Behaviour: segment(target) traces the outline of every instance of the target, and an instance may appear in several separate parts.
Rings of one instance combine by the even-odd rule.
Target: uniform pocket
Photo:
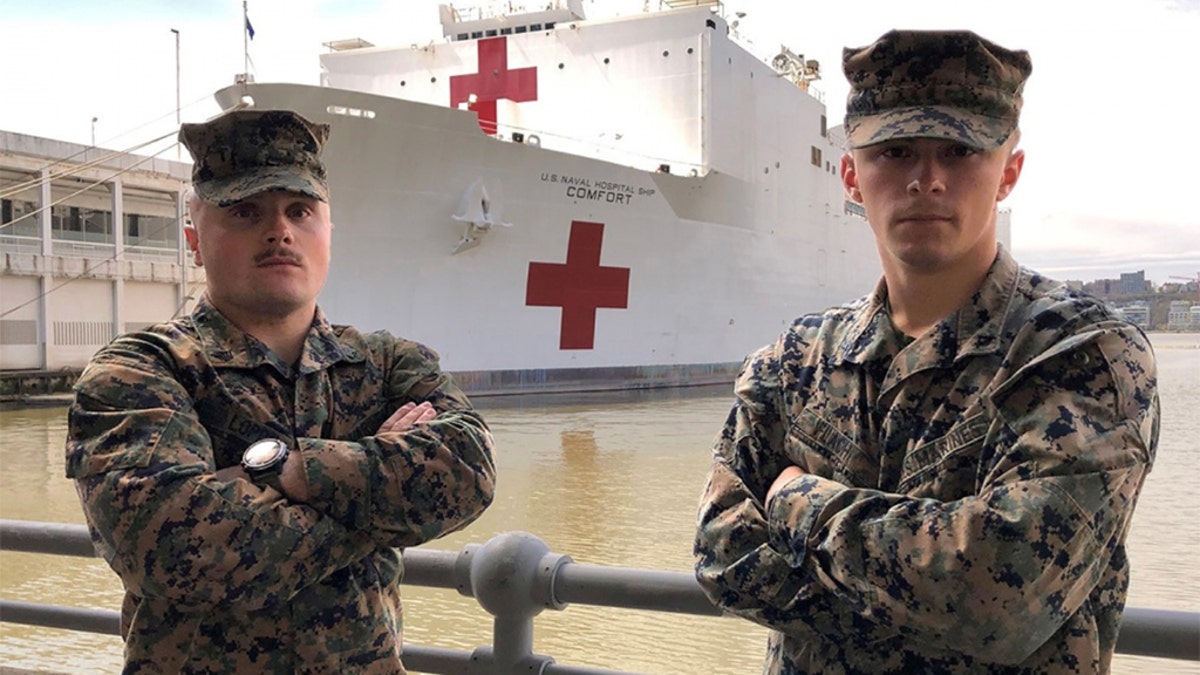
[[[147,466],[160,439],[174,416],[174,411],[165,408],[137,411],[135,415],[125,411],[90,411],[76,407],[71,410],[71,434],[66,443],[66,473],[68,478],[79,479],[115,471]]]
[[[805,408],[794,420],[789,428],[785,450],[790,461],[810,473],[847,484],[856,484],[855,479],[864,475],[866,457],[858,445],[833,424],[816,413]]]

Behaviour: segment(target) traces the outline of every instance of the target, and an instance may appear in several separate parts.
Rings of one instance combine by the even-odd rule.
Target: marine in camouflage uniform
[[[493,498],[492,442],[486,424],[427,347],[380,332],[364,334],[350,327],[331,325],[319,309],[314,310],[299,358],[292,363],[231,322],[206,295],[189,316],[119,337],[95,356],[79,380],[69,416],[67,476],[75,479],[96,548],[119,575],[126,589],[121,625],[129,673],[401,673],[400,548],[415,546],[462,527],[477,518]],[[328,130],[287,111],[240,111],[202,125],[186,125],[180,135],[195,157],[194,184],[198,198],[225,207],[266,190],[283,190],[328,199],[318,155]],[[299,458],[308,491],[303,503],[288,498],[274,480],[259,482],[217,473],[239,465],[248,446],[269,437],[283,440]],[[385,423],[405,402],[428,402],[428,420],[401,430]]]
[[[766,673],[1103,673],[1109,670],[1129,581],[1126,535],[1141,486],[1153,462],[1160,418],[1153,353],[1144,334],[1097,301],[1018,265],[1001,247],[981,283],[955,310],[914,339],[895,326],[886,274],[872,294],[849,305],[801,318],[774,343],[749,356],[736,383],[736,402],[715,445],[712,469],[701,501],[696,542],[697,579],[717,606],[772,628]],[[943,139],[986,150],[1002,147],[1015,131],[1022,84],[1030,69],[1027,54],[1003,49],[970,33],[891,32],[869,47],[845,52],[845,66],[852,85],[847,123],[851,149],[896,139]]]

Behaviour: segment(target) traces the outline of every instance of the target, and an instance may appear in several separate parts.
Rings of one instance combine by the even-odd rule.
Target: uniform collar
[[[292,366],[285,363],[261,341],[232,324],[210,301],[206,294],[198,302],[190,317],[209,361],[215,367],[254,369],[263,365],[270,365],[286,377],[294,375]],[[296,369],[299,374],[306,374],[326,368],[341,361],[362,361],[365,357],[362,345],[340,338],[321,310],[317,308]]]
[[[1020,274],[1019,266],[1006,249],[1000,245],[996,258],[978,289],[960,308],[945,318],[905,350],[911,357],[901,368],[910,374],[927,367],[946,367],[963,357],[998,352],[1001,348],[1001,337],[1005,321]],[[844,338],[839,352],[843,361],[861,364],[883,357],[895,356],[903,341],[888,316],[886,282],[881,278],[873,293],[859,302],[859,309]]]

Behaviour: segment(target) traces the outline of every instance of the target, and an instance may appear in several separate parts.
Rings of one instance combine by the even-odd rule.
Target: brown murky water
[[[500,479],[496,503],[476,525],[427,547],[454,550],[504,531],[524,530],[542,537],[554,551],[568,553],[578,562],[689,571],[696,502],[707,470],[710,444],[728,409],[731,395],[723,389],[664,394],[584,396],[569,402],[526,399],[480,401],[496,436]],[[1200,496],[1196,489],[1200,463],[1200,335],[1153,335],[1159,361],[1164,413],[1158,463],[1145,488],[1130,538],[1134,570],[1130,606],[1200,611]],[[573,606],[562,612],[545,612],[536,619],[535,651],[555,657],[558,662],[649,673],[703,673],[736,675],[761,672],[766,630],[739,620]],[[82,517],[72,485],[63,476],[64,411],[58,408],[0,412],[0,518],[82,523]],[[119,580],[101,561],[0,552],[0,596],[11,600],[118,609],[121,595]],[[122,659],[119,638],[0,623],[0,664],[13,667],[87,673],[119,672]],[[405,626],[408,643],[470,650],[490,642],[491,618],[472,600],[451,591],[406,587]],[[1114,674],[1197,674],[1196,664],[1117,656]]]

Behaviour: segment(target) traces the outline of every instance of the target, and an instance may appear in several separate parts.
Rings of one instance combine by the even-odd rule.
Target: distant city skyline
[[[821,63],[823,78],[817,83],[833,125],[840,120],[847,87],[840,73],[841,47],[866,44],[889,28],[969,28],[1008,47],[1029,49],[1034,63],[1022,119],[1022,146],[1029,154],[1020,186],[1003,205],[1012,210],[1012,242],[1015,255],[1023,263],[1055,278],[1085,280],[1141,270],[1158,285],[1172,276],[1194,277],[1200,270],[1200,218],[1190,206],[1200,134],[1176,133],[1178,112],[1200,109],[1200,88],[1189,85],[1187,64],[1196,61],[1192,45],[1200,31],[1200,0],[1010,0],[1001,5],[950,0],[851,0],[799,3],[792,0],[726,0],[725,13],[754,53],[768,59],[782,44]],[[175,30],[179,31],[182,121],[200,121],[219,112],[210,95],[244,69],[241,0],[182,3],[169,0],[129,0],[116,4],[85,0],[0,0],[6,31],[0,46],[0,91],[5,91],[5,105],[0,107],[0,129],[81,143],[121,149],[173,132],[176,114]],[[256,32],[250,46],[251,71],[257,80],[318,84],[322,42],[359,36],[381,46],[435,43],[441,40],[436,0],[249,0],[249,14]],[[655,0],[584,0],[585,11],[594,18],[638,11]],[[176,159],[173,147],[160,156]]]

